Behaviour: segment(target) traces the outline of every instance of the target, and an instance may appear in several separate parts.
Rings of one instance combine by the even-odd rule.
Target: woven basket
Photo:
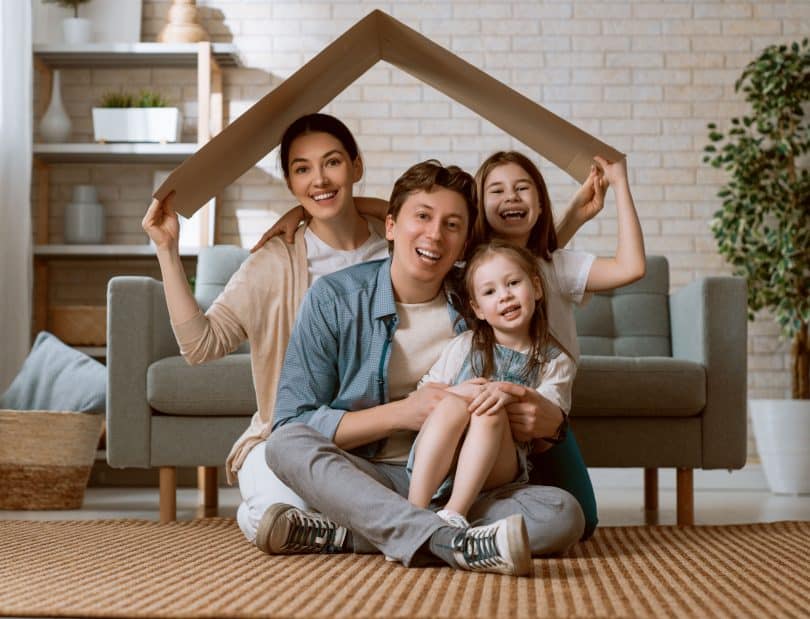
[[[65,509],[77,509],[81,507],[91,468],[94,461],[104,415],[70,412],[0,410],[0,509],[8,510]]]

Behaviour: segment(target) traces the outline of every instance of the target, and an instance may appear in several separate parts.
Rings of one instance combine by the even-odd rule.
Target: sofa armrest
[[[745,279],[737,277],[707,277],[693,282],[670,296],[671,336],[673,357],[701,363],[706,368],[706,408],[702,417],[702,468],[741,468],[745,464],[747,449],[747,299]]]
[[[147,401],[147,369],[155,360],[179,354],[179,349],[172,331],[162,283],[149,277],[121,276],[109,280],[107,296],[107,358],[108,378],[107,383],[106,438],[107,460],[112,467],[150,467],[151,420],[152,410]]]

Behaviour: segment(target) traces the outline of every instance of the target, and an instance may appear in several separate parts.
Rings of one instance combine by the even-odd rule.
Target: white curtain
[[[32,30],[30,1],[2,0],[0,4],[0,392],[4,391],[18,371],[30,347],[32,280],[32,246],[30,193],[32,158]]]

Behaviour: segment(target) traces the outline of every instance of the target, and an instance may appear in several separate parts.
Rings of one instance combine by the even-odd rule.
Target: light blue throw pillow
[[[42,330],[38,335],[31,350],[20,371],[8,389],[0,398],[0,408],[16,410],[40,410],[94,412],[105,412],[107,367],[87,355],[68,346],[51,333]]]

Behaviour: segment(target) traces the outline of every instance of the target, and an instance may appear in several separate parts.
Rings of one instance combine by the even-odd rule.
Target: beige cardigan
[[[246,259],[205,314],[201,312],[182,324],[172,326],[182,354],[191,365],[222,357],[234,350],[246,339],[250,342],[251,367],[258,408],[248,427],[233,445],[225,463],[228,483],[233,484],[237,473],[251,449],[267,438],[270,432],[277,388],[283,361],[299,307],[309,282],[305,225],[297,230],[294,244],[289,245],[279,237],[274,238]],[[377,233],[384,237],[384,224],[371,217],[370,222]]]

